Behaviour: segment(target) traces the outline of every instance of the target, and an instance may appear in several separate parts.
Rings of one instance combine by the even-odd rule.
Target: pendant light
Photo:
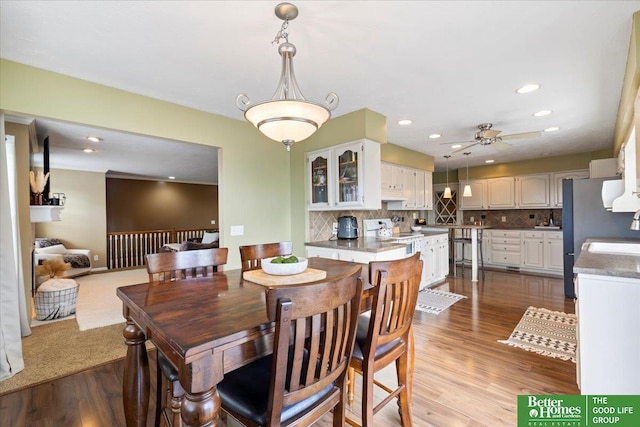
[[[445,155],[446,163],[446,186],[444,191],[443,198],[452,198],[451,188],[449,187],[448,174],[448,159],[452,156],[448,155]]]
[[[469,180],[468,175],[468,156],[472,153],[468,152],[467,152],[462,153],[466,156],[467,156],[466,167],[466,184],[464,187],[463,193],[463,197],[472,197],[472,191],[470,185],[468,184]]]
[[[272,43],[280,44],[281,39],[285,41],[279,46],[278,51],[282,58],[282,69],[279,83],[273,96],[270,100],[253,104],[247,95],[243,93],[239,95],[236,100],[237,107],[244,112],[245,118],[270,139],[282,142],[289,152],[291,145],[310,136],[331,117],[331,111],[338,106],[338,96],[334,93],[329,93],[325,100],[326,106],[306,100],[299,89],[293,70],[293,58],[296,53],[296,47],[288,41],[288,34],[286,30],[290,21],[298,17],[298,8],[290,3],[279,3],[275,9],[275,15],[284,22]]]

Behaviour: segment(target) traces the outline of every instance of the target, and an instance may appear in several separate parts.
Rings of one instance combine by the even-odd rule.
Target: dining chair
[[[228,253],[228,248],[213,248],[211,249],[171,252],[164,252],[146,255],[146,265],[149,276],[149,281],[163,281],[167,282],[180,279],[201,276],[206,276],[217,271],[218,266],[226,264]]]
[[[279,242],[259,244],[240,246],[241,265],[242,271],[257,269],[261,268],[261,259],[266,258],[279,256],[292,255],[292,242],[288,241],[283,242]]]
[[[348,392],[349,405],[353,403],[356,372],[362,375],[363,388],[361,410],[362,426],[369,427],[374,425],[373,416],[385,405],[397,397],[399,401],[402,425],[406,427],[412,425],[410,409],[411,401],[410,393],[412,368],[409,364],[408,344],[411,339],[411,324],[417,301],[423,264],[419,252],[401,260],[369,262],[369,277],[374,287],[372,293],[371,310],[360,315],[353,354],[350,361]],[[393,362],[396,364],[398,387],[392,389],[375,379],[374,374]],[[374,384],[389,394],[377,405],[373,406]],[[346,419],[347,424],[359,426],[353,419]]]
[[[210,249],[149,254],[146,257],[146,265],[150,282],[158,281],[168,283],[200,276],[207,276],[216,272],[218,267],[227,263],[228,248],[214,248]],[[159,427],[161,419],[164,415],[165,426],[182,427],[182,422],[180,414],[181,405],[184,392],[178,380],[178,372],[160,351],[157,351],[156,388],[156,406],[154,427]],[[167,381],[165,387],[164,377]]]
[[[350,273],[332,281],[322,281],[296,285],[278,285],[266,291],[267,316],[275,325],[273,353],[236,370],[227,373],[218,386],[222,409],[247,426],[309,426],[333,409],[333,427],[343,427],[345,420],[346,376],[350,358],[353,348],[362,292],[361,267],[354,266]]]

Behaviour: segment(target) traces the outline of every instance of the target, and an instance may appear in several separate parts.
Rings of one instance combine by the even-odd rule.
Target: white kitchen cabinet
[[[449,251],[448,244],[448,234],[441,234],[443,235],[426,236],[423,238],[421,250],[421,258],[423,261],[423,268],[422,279],[420,287],[422,289],[445,279],[449,271],[448,256]]]
[[[521,175],[515,177],[516,187],[516,206],[519,208],[542,208],[550,206],[549,174],[546,173],[542,174]]]
[[[545,264],[545,252],[544,231],[522,231],[521,267],[544,268]]]
[[[421,210],[433,208],[432,193],[432,172],[409,168],[404,168],[403,177],[403,192],[404,196],[402,201],[388,201],[387,208],[391,210]]]
[[[382,200],[400,200],[404,199],[404,191],[403,193],[404,183],[403,179],[405,170],[403,167],[389,163],[381,162],[381,194]]]
[[[557,232],[547,231],[545,234],[545,249],[544,247],[545,255],[545,269],[552,270],[563,271],[563,262],[564,258],[563,243],[563,232]]]
[[[308,167],[307,179],[309,186],[309,208],[314,210],[319,209],[327,209],[333,207],[333,188],[335,185],[334,179],[333,162],[329,162],[332,157],[332,149],[325,149],[307,153],[307,169]]]
[[[310,210],[361,210],[365,209],[372,210],[381,208],[380,147],[378,143],[364,139],[307,153],[307,183],[309,189],[308,204]],[[326,169],[323,183],[322,168]],[[322,165],[326,158],[326,166]]]
[[[491,230],[491,262],[496,265],[500,265],[514,267],[520,267],[521,261],[521,232],[514,230]]]
[[[575,282],[578,348],[577,357],[577,372],[579,386],[583,395],[640,395],[640,370],[638,366],[640,358],[640,340],[637,333],[640,328],[640,280],[623,277],[578,274]]]
[[[345,261],[367,264],[372,261],[383,261],[401,259],[407,257],[406,250],[404,247],[393,249],[387,251],[375,252],[352,250],[337,249],[311,246],[306,246],[306,254],[307,258],[317,257]]]
[[[551,199],[550,201],[551,207],[555,207],[558,208],[562,207],[562,179],[585,179],[589,178],[589,170],[585,169],[583,170],[576,170],[557,172],[551,174]]]
[[[495,178],[487,179],[487,209],[508,209],[516,207],[515,190],[515,181],[514,177],[503,177],[499,178]]]
[[[462,191],[458,191],[458,199],[460,204],[460,208],[464,210],[485,209],[487,208],[486,202],[487,200],[487,180],[483,179],[479,180],[466,181],[472,190],[472,197],[461,197]]]

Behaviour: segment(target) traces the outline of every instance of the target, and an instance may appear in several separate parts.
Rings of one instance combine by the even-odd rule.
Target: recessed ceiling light
[[[541,85],[533,83],[535,84],[527,84],[523,86],[516,90],[517,93],[522,94],[532,92],[540,88],[540,86]]]
[[[552,111],[550,110],[542,110],[533,114],[533,116],[538,117],[546,116],[552,113]]]
[[[443,135],[436,133],[429,135],[429,138],[432,139],[436,139],[441,137]]]
[[[102,138],[101,138],[94,136],[87,136],[86,139],[92,142],[98,143],[102,141]]]
[[[559,130],[560,128],[556,126],[552,126],[554,127],[551,127],[544,129],[544,132],[553,132]]]
[[[90,148],[85,148],[83,151],[86,153],[91,153],[95,151],[96,150],[94,150]]]
[[[173,180],[177,179],[174,177],[176,176],[169,176],[168,179]]]
[[[494,160],[492,159],[488,159],[490,160],[485,160],[485,163],[494,163]]]
[[[406,119],[402,119],[404,120],[399,120],[398,123],[400,125],[407,125],[412,124],[412,120]]]
[[[453,149],[461,148],[463,146],[460,144],[455,144],[450,147]]]

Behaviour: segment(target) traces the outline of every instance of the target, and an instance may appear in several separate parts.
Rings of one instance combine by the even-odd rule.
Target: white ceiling
[[[468,162],[473,167],[492,157],[498,163],[611,148],[622,86],[634,12],[640,9],[640,1],[606,1],[295,1],[301,15],[289,24],[289,39],[299,50],[294,62],[298,82],[307,100],[321,101],[331,90],[341,96],[334,117],[367,107],[387,117],[388,141],[435,157],[437,171],[445,167],[444,155],[453,151],[448,143],[471,140],[478,124],[489,121],[505,135],[560,126],[560,130],[537,138],[509,141],[513,148],[497,151],[493,146],[475,146]],[[235,107],[235,96],[243,92],[257,102],[271,97],[279,78],[280,58],[272,41],[282,22],[273,13],[277,1],[99,1],[81,2],[1,0],[0,5],[0,55],[4,58],[236,119],[243,120],[242,112]],[[183,171],[194,169],[200,152],[188,152],[185,144],[177,143],[166,153],[154,142],[155,152]],[[143,162],[132,152],[116,155],[120,172],[151,174],[136,167],[149,163],[150,151],[142,150]],[[517,88],[532,81],[542,85],[539,91],[523,95],[514,93]],[[450,168],[465,166],[465,159],[461,152],[450,159]],[[531,115],[545,108],[554,112],[540,119]],[[411,118],[414,124],[400,128],[398,119]],[[429,140],[431,133],[442,133],[440,140]],[[47,126],[62,134],[64,127]],[[85,128],[75,134],[90,132]]]

